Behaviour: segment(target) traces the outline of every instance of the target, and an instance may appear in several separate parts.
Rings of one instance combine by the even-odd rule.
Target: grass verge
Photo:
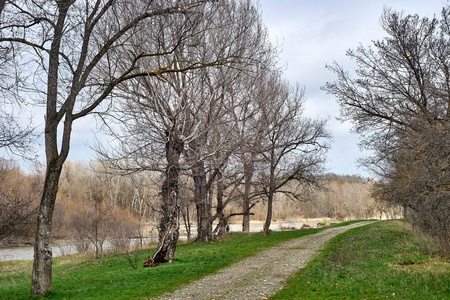
[[[349,225],[352,221],[322,228],[279,232],[274,232],[269,236],[265,236],[261,233],[228,233],[223,241],[211,243],[194,243],[182,244],[178,246],[174,263],[161,265],[155,268],[143,268],[133,269],[127,261],[117,256],[109,256],[99,259],[94,259],[81,255],[74,255],[55,258],[53,262],[53,287],[54,291],[45,297],[49,299],[130,299],[146,297],[154,297],[173,290],[182,285],[202,277],[275,245],[288,240],[310,234],[316,233],[326,228]],[[29,299],[32,261],[14,261],[10,262],[0,262],[0,299]],[[144,262],[147,255],[153,253],[153,249],[141,251],[139,255],[140,265]]]
[[[450,260],[421,254],[421,243],[411,232],[410,224],[402,221],[395,220],[378,222],[359,228],[352,229],[332,239],[328,245],[315,260],[309,263],[307,267],[286,282],[285,288],[269,299],[450,299]]]

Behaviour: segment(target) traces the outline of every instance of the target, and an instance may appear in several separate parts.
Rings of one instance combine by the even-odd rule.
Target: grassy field
[[[288,281],[285,288],[270,299],[450,299],[450,260],[421,254],[422,242],[413,236],[409,224],[402,221],[383,221],[359,228],[353,229],[332,239],[330,243],[324,251],[304,269]]]
[[[424,255],[419,252],[420,245],[413,237],[410,230],[410,225],[401,221],[383,221],[349,231],[333,239],[329,245],[320,255],[295,277],[289,280],[285,289],[272,298],[275,299],[450,299],[450,263],[439,258]],[[181,285],[199,278],[277,244],[290,239],[317,232],[324,229],[310,229],[294,231],[275,232],[267,238],[260,233],[229,233],[222,242],[182,244],[177,249],[175,262],[152,268],[140,268],[146,256],[152,253],[154,249],[142,251],[139,256],[139,266],[136,270],[122,257],[113,255],[97,259],[84,255],[73,255],[54,259],[53,292],[45,297],[51,299],[139,299],[143,297],[154,297],[175,289]],[[0,262],[0,299],[32,299],[29,295],[31,276],[31,261]],[[344,226],[351,222],[346,222],[334,226]]]
[[[173,290],[180,285],[199,278],[254,254],[260,251],[290,239],[318,232],[323,228],[280,232],[275,232],[267,237],[260,233],[229,233],[223,241],[211,243],[200,243],[182,244],[178,246],[174,263],[162,265],[155,268],[144,268],[140,267],[145,260],[146,256],[152,254],[154,249],[142,251],[139,256],[140,263],[138,269],[133,269],[128,261],[118,256],[109,256],[99,259],[93,259],[85,255],[74,255],[55,258],[53,262],[53,292],[46,296],[50,299],[125,299],[140,298],[144,296],[151,297]],[[0,262],[0,299],[29,299],[32,261],[12,261],[10,262]],[[333,226],[343,226],[352,222],[345,222]]]

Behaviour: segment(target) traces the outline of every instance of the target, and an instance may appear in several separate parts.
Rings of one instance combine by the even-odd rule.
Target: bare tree
[[[318,185],[318,176],[322,171],[325,151],[328,147],[326,142],[329,136],[325,128],[326,120],[312,120],[302,115],[304,100],[303,92],[298,86],[294,89],[288,86],[286,82],[280,81],[279,76],[275,75],[270,78],[267,98],[266,105],[262,110],[265,130],[265,139],[261,142],[260,152],[263,158],[265,168],[261,171],[259,180],[263,192],[267,198],[267,217],[263,228],[265,236],[270,234],[269,228],[271,223],[273,202],[276,193],[284,193],[298,200],[305,195],[299,195],[291,190],[284,188],[292,181],[296,181],[305,185]]]
[[[253,197],[252,192],[255,170],[255,166],[261,158],[259,150],[266,131],[265,123],[263,118],[262,109],[267,103],[268,99],[265,93],[267,90],[265,85],[267,82],[267,71],[261,70],[258,77],[255,81],[251,80],[249,83],[253,86],[249,90],[249,95],[246,95],[249,101],[244,103],[233,116],[236,123],[235,125],[241,140],[244,141],[240,146],[239,157],[242,167],[243,177],[242,210],[242,218],[243,216],[242,227],[243,231],[250,231],[250,214],[251,208],[257,203],[252,201]]]
[[[449,150],[448,143],[450,107],[450,68],[449,45],[450,28],[449,24],[450,10],[448,6],[442,10],[442,18],[421,18],[416,15],[405,15],[386,9],[382,16],[382,25],[388,37],[373,43],[373,48],[359,47],[356,51],[349,50],[347,54],[358,63],[355,79],[336,64],[329,67],[338,77],[337,82],[327,84],[324,89],[335,95],[341,105],[341,116],[343,120],[350,120],[354,122],[356,131],[362,134],[362,146],[375,152],[374,156],[362,162],[383,178],[376,191],[377,197],[408,207],[424,231],[436,236],[441,240],[449,240],[448,235],[449,230],[448,201],[442,201],[449,198]]]
[[[235,31],[245,29],[234,42],[230,49],[240,57],[230,69],[226,68],[202,70],[197,85],[199,91],[194,99],[190,117],[194,124],[199,124],[199,132],[187,145],[185,155],[192,164],[191,172],[194,184],[194,194],[196,198],[198,241],[212,241],[212,223],[217,216],[212,215],[213,184],[232,154],[238,150],[244,137],[236,135],[232,116],[235,110],[244,109],[245,100],[250,101],[247,93],[242,90],[241,81],[251,81],[244,78],[254,78],[260,75],[256,72],[263,65],[268,63],[274,52],[267,40],[266,32],[262,24],[260,13],[253,5],[252,1],[243,1],[228,8],[233,14],[237,20],[230,30]],[[223,38],[223,31],[217,31],[217,36]],[[204,53],[210,52],[206,48]],[[270,68],[270,63],[265,67]]]
[[[190,170],[194,188],[194,200],[197,211],[197,223],[198,239],[203,241],[212,240],[211,188],[217,175],[230,154],[230,129],[223,125],[227,107],[226,102],[228,96],[233,90],[230,82],[237,81],[237,74],[246,71],[259,60],[267,51],[266,43],[267,39],[260,20],[260,14],[251,1],[222,1],[211,19],[206,19],[196,26],[201,29],[194,39],[197,44],[196,48],[179,47],[175,51],[176,59],[172,62],[175,66],[186,60],[209,60],[213,57],[220,56],[228,57],[229,61],[226,66],[199,70],[182,74],[167,74],[162,81],[140,77],[133,86],[123,84],[121,97],[128,100],[117,110],[125,112],[119,120],[124,126],[124,135],[116,136],[120,143],[120,153],[116,153],[116,167],[129,171],[150,170],[162,173],[161,196],[161,205],[158,209],[161,216],[159,227],[159,244],[153,256],[153,264],[173,261],[180,219],[179,184],[180,172]],[[165,30],[168,40],[179,34],[180,29]],[[210,157],[215,157],[216,161],[211,163]],[[219,126],[223,131],[218,134]],[[161,56],[162,64],[165,58]]]
[[[235,89],[240,90],[240,93],[231,97],[231,106],[230,113],[235,133],[236,139],[240,141],[235,153],[238,172],[239,176],[230,176],[236,178],[236,184],[243,187],[233,191],[242,191],[239,196],[242,202],[242,227],[243,231],[250,231],[250,220],[251,210],[260,199],[259,195],[256,191],[254,185],[254,176],[259,163],[261,161],[260,148],[267,132],[266,121],[263,114],[264,108],[270,106],[270,102],[273,98],[272,89],[275,85],[270,85],[270,74],[276,74],[275,58],[277,53],[272,49],[271,55],[267,56],[261,64],[255,66],[253,73],[255,75],[241,78]],[[233,215],[238,215],[238,213],[233,213]]]
[[[109,217],[108,208],[106,202],[105,192],[100,182],[96,182],[95,177],[87,177],[86,179],[90,181],[88,184],[88,189],[86,199],[83,204],[84,207],[74,217],[72,221],[72,226],[75,230],[77,237],[82,240],[84,239],[88,239],[95,249],[96,258],[103,256],[103,246],[107,238],[110,234],[109,229],[111,227],[109,223],[111,220]]]
[[[118,85],[131,79],[141,77],[159,77],[167,73],[173,73],[225,63],[225,57],[213,57],[207,61],[200,57],[180,62],[177,66],[173,65],[175,50],[181,45],[195,48],[195,44],[190,43],[188,33],[195,32],[196,19],[200,19],[217,5],[206,1],[136,1],[132,3],[125,3],[113,1],[85,1],[66,0],[37,2],[21,1],[7,1],[2,13],[6,21],[2,23],[0,44],[15,47],[23,47],[30,58],[30,65],[34,67],[33,78],[40,80],[29,86],[36,86],[42,96],[46,107],[45,126],[44,134],[47,164],[44,189],[39,213],[35,247],[35,256],[33,268],[32,294],[41,295],[51,291],[51,249],[49,245],[52,217],[61,170],[69,152],[73,123],[98,109]],[[164,41],[158,39],[158,34],[174,25],[182,26],[180,32],[186,33],[176,40]],[[146,39],[133,39],[144,28],[154,28],[153,34]],[[145,63],[161,56],[170,57],[164,65]],[[57,127],[63,123],[63,132],[59,139],[61,146],[58,147]],[[170,23],[172,16],[178,16],[178,24]],[[108,75],[104,76],[104,70],[108,70]]]

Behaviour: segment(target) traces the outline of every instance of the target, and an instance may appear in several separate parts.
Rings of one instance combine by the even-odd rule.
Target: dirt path
[[[315,234],[309,235],[286,242],[244,260],[213,274],[187,285],[170,295],[166,295],[160,299],[266,299],[282,288],[282,281],[293,275],[300,269],[304,267],[331,238],[350,229],[371,223],[372,222],[360,222],[348,226],[328,229]]]

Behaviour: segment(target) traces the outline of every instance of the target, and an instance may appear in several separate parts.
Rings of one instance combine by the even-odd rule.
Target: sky
[[[372,175],[366,170],[358,167],[356,160],[369,154],[358,147],[359,136],[350,132],[352,125],[348,122],[342,123],[335,118],[339,116],[339,107],[333,96],[321,90],[321,86],[336,79],[334,74],[327,70],[324,66],[335,61],[349,71],[356,69],[354,63],[345,56],[346,50],[356,48],[360,44],[367,46],[384,36],[379,20],[384,6],[410,14],[431,17],[438,15],[446,2],[442,0],[333,0],[261,0],[260,5],[263,15],[263,22],[267,28],[271,42],[280,48],[280,64],[285,70],[285,76],[291,84],[298,83],[305,88],[306,104],[305,114],[315,118],[328,118],[328,128],[333,137],[326,165],[326,171],[338,174],[357,174],[368,177]],[[83,118],[74,124],[69,160],[86,162],[95,159],[95,152],[89,147],[95,145],[95,135],[100,140],[106,139],[98,130],[95,118]],[[40,161],[44,163],[45,157],[42,137],[37,148]],[[42,130],[43,114],[37,111],[34,117]],[[21,162],[23,169],[32,170],[31,166]]]
[[[325,64],[331,64],[335,61],[349,71],[355,70],[355,64],[345,54],[348,49],[356,49],[359,45],[368,46],[385,36],[380,24],[380,17],[384,7],[391,8],[397,11],[403,11],[407,14],[417,14],[422,17],[440,16],[440,13],[446,2],[441,0],[314,0],[262,0],[261,5],[263,16],[263,20],[268,30],[270,39],[273,44],[281,46],[280,63],[286,68],[285,75],[292,85],[297,82],[305,88],[306,104],[305,113],[311,117],[324,118],[329,118],[328,127],[333,136],[326,166],[326,171],[338,174],[357,174],[367,177],[372,176],[369,172],[357,164],[357,159],[369,155],[368,151],[361,151],[358,145],[359,135],[350,132],[353,125],[349,122],[342,123],[335,118],[339,116],[339,106],[334,97],[321,90],[326,82],[332,82],[336,80],[336,76],[325,68]]]

